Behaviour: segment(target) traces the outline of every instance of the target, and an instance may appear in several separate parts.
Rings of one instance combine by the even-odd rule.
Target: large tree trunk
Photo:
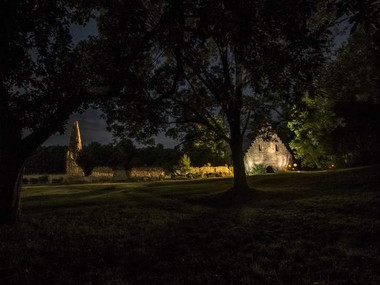
[[[241,136],[236,136],[232,135],[231,138],[230,146],[232,155],[232,159],[234,172],[234,185],[232,189],[231,190],[235,192],[243,192],[249,190],[249,187],[247,183],[245,168],[244,162],[243,145],[243,140]]]
[[[230,97],[233,99],[229,102],[229,106],[230,112],[227,113],[228,120],[230,129],[230,145],[232,156],[233,165],[234,171],[234,185],[231,190],[235,192],[243,192],[249,190],[246,178],[243,149],[243,139],[244,129],[241,133],[241,112],[243,104],[243,71],[241,63],[242,61],[242,56],[241,51],[238,46],[235,46],[235,65],[236,63],[235,74],[236,77],[235,82],[235,93]]]
[[[5,151],[1,149],[0,160],[0,224],[6,224],[15,223],[19,217],[20,209],[20,190],[22,183],[23,165],[23,161],[19,158],[11,155],[13,154],[18,155],[11,151],[3,152]]]
[[[23,167],[25,159],[21,147],[21,131],[17,123],[13,120],[6,119],[0,122],[0,224],[7,224],[16,222],[19,215],[20,201],[19,203],[20,190],[22,182]]]

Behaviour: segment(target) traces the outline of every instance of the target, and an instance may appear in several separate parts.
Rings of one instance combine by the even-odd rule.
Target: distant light
[[[297,167],[297,163],[294,163],[293,166],[296,167]]]
[[[289,163],[288,167],[291,168],[291,165]]]

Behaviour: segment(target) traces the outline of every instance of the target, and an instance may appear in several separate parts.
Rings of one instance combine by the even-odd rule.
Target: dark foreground
[[[0,283],[5,284],[380,284],[380,166],[341,171],[312,173],[294,173],[250,177],[250,185],[258,189],[238,198],[224,192],[231,186],[231,180],[226,179],[183,182],[138,183],[24,188],[22,203],[22,220],[17,226],[0,226]]]

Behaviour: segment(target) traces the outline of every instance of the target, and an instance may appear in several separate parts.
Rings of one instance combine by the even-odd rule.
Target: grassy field
[[[232,185],[231,179],[221,179],[179,182],[175,181],[161,182],[25,187],[22,193],[22,220],[17,226],[0,226],[0,283],[7,284],[354,284],[380,284],[380,166],[370,168],[310,173],[290,173],[249,177],[249,183],[256,190],[239,197],[224,192]]]

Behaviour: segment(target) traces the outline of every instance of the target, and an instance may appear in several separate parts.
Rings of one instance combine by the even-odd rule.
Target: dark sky
[[[79,122],[83,144],[87,144],[91,142],[98,142],[102,144],[106,144],[111,143],[113,139],[111,133],[107,131],[105,122],[101,117],[101,111],[93,109],[90,109],[82,114],[74,114],[70,117],[65,134],[61,135],[57,134],[51,137],[44,145],[67,145],[69,140],[70,131],[74,120],[78,120]],[[90,35],[98,35],[97,27],[95,21],[90,21],[85,27],[77,25],[73,25],[71,31],[74,43],[82,40],[86,40]],[[335,40],[335,48],[339,47],[348,38],[347,28],[347,24],[343,22],[334,32],[338,34]],[[172,148],[179,143],[162,135],[160,135],[155,138],[156,143],[162,143],[167,148]]]
[[[112,142],[113,138],[111,133],[107,131],[105,120],[101,118],[101,111],[93,109],[88,109],[84,114],[72,114],[66,127],[66,131],[64,135],[56,134],[46,141],[44,145],[67,145],[69,141],[69,138],[73,121],[78,120],[81,132],[82,142],[85,145],[91,142],[98,142],[102,144],[108,144]],[[97,29],[95,21],[90,21],[89,24],[84,27],[77,25],[73,25],[71,31],[73,37],[73,41],[76,43],[82,40],[86,40],[90,35],[97,35]],[[167,148],[173,148],[178,143],[162,135],[155,137],[155,143],[162,143]]]
[[[102,144],[108,144],[112,142],[113,138],[111,133],[107,131],[106,126],[105,120],[100,117],[102,113],[100,110],[90,108],[84,114],[74,114],[70,117],[65,134],[63,135],[56,134],[51,137],[46,141],[44,145],[67,145],[69,141],[70,134],[73,123],[76,120],[78,120],[81,133],[82,143],[85,145],[91,142],[98,142]],[[155,143],[161,143],[167,148],[172,148],[178,143],[162,135],[155,137]]]

